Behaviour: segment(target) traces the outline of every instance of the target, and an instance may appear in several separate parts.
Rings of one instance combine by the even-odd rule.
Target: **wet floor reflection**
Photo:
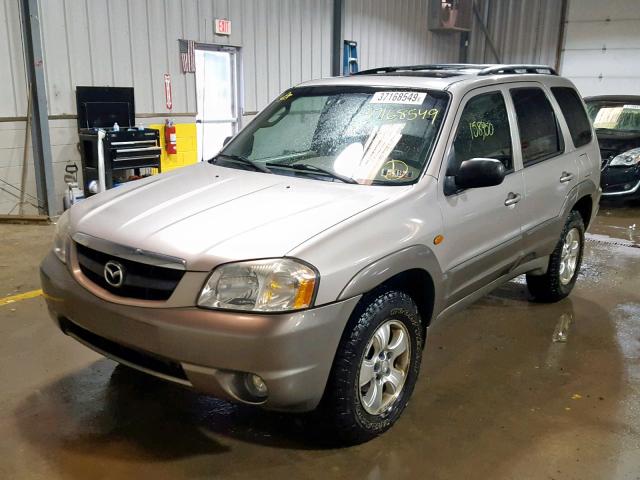
[[[552,338],[553,343],[565,343],[568,341],[569,333],[569,329],[573,320],[573,313],[564,313],[559,316]]]
[[[640,202],[632,203],[613,202],[607,201],[601,203],[599,213],[592,224],[590,230],[592,233],[605,235],[612,238],[620,238],[640,244]]]

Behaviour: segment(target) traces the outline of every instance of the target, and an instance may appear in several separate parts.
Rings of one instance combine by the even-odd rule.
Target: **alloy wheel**
[[[577,228],[572,228],[565,237],[561,253],[559,274],[560,282],[564,285],[569,284],[575,275],[580,251],[580,246],[581,240],[580,233]]]
[[[368,343],[361,361],[359,377],[359,390],[361,403],[366,412],[372,415],[380,415],[389,410],[402,392],[408,372],[411,358],[411,345],[408,331],[404,324],[396,320],[388,320],[379,326]]]

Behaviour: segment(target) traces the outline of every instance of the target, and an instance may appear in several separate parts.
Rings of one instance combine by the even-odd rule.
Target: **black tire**
[[[537,275],[527,274],[526,278],[528,290],[537,302],[551,303],[556,302],[568,296],[572,290],[578,277],[583,256],[585,227],[582,217],[576,210],[570,212],[560,237],[559,241],[550,258],[547,273],[543,275]],[[570,281],[565,284],[561,281],[560,273],[561,269],[561,259],[564,242],[568,234],[572,229],[576,229],[579,233],[579,250],[574,274]]]
[[[363,298],[350,319],[340,342],[319,412],[333,443],[348,445],[365,442],[386,431],[397,421],[407,404],[414,388],[419,372],[424,341],[424,332],[416,304],[408,294],[402,292],[389,290],[375,292]],[[360,400],[361,390],[359,384],[360,366],[366,353],[365,350],[377,329],[389,320],[400,322],[407,329],[410,348],[410,353],[406,365],[407,371],[399,395],[392,402],[385,411],[377,415],[372,415],[366,411]]]

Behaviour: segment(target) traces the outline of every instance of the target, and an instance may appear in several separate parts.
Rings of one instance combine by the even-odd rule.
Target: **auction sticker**
[[[400,104],[421,105],[426,97],[426,92],[402,91],[381,91],[374,94],[370,101],[371,104]]]

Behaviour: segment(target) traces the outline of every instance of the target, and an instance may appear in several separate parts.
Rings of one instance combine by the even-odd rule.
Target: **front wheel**
[[[526,278],[529,291],[536,300],[549,303],[558,301],[568,296],[575,284],[578,276],[583,254],[585,228],[581,215],[575,210],[570,212],[559,241],[554,251],[550,257],[547,273],[541,276],[528,274]]]
[[[330,427],[332,436],[347,444],[361,443],[381,434],[392,426],[400,416],[407,404],[413,390],[419,371],[424,337],[420,317],[415,303],[408,294],[398,291],[387,291],[365,298],[350,320],[339,346],[321,407],[324,419]]]

